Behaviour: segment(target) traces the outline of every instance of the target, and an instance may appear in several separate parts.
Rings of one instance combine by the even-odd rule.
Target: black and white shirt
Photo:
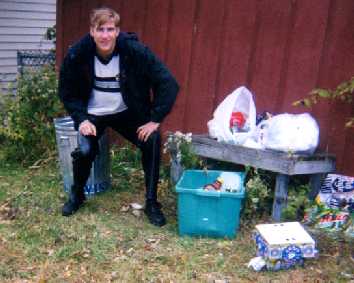
[[[119,56],[117,55],[112,57],[110,61],[106,63],[101,62],[95,55],[94,62],[94,69],[95,71],[94,84],[90,99],[88,105],[88,113],[99,116],[112,114],[124,111],[127,107],[123,100],[121,93],[120,87],[119,72],[120,74],[119,65]]]

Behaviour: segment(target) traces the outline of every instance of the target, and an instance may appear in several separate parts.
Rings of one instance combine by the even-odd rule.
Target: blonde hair
[[[120,21],[120,17],[118,13],[112,9],[107,7],[100,7],[102,8],[97,8],[92,10],[90,14],[90,26],[94,28],[97,26],[98,27],[108,22],[109,21],[113,21],[116,27],[119,27]]]

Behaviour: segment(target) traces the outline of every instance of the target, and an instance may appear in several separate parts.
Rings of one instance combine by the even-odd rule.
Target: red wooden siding
[[[202,133],[207,131],[206,123],[212,116],[213,111],[223,98],[238,86],[245,85],[254,93],[257,112],[270,111],[276,113],[301,113],[309,110],[305,108],[292,106],[292,102],[303,97],[314,87],[333,88],[339,83],[354,75],[354,0],[348,0],[210,0],[58,0],[57,35],[57,62],[60,63],[69,45],[77,40],[88,31],[88,14],[92,8],[104,5],[112,7],[120,13],[122,20],[122,30],[135,31],[143,42],[149,46],[170,68],[181,85],[181,91],[173,111],[163,124],[163,131],[181,130],[185,132]],[[354,113],[353,105],[342,103],[333,103],[322,102],[310,110],[319,123],[320,129],[321,148],[335,154],[338,160],[338,172],[354,176],[354,129],[344,129],[344,120]]]

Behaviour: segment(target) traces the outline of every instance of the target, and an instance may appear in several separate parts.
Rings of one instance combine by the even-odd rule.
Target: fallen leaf
[[[142,214],[141,210],[133,210],[132,213],[134,216],[138,217],[138,218],[142,216]]]
[[[86,275],[87,273],[86,267],[82,266],[81,265],[80,270],[82,275]]]
[[[120,210],[120,212],[128,212],[130,207],[127,205],[123,205]]]
[[[130,205],[132,209],[137,210],[141,210],[145,207],[144,206],[138,203],[131,203]]]
[[[118,278],[118,272],[115,271],[111,273],[111,280],[114,280]]]

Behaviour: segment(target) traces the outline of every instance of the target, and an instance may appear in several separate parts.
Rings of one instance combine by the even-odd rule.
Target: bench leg
[[[317,174],[312,174],[310,177],[310,185],[311,191],[310,191],[308,196],[310,200],[314,200],[319,192],[323,178],[324,179],[326,175],[327,174],[321,173]]]
[[[276,221],[280,221],[282,209],[287,206],[287,195],[289,179],[289,176],[284,174],[277,174],[276,179],[273,207],[272,214],[272,219]]]
[[[178,181],[182,175],[183,171],[183,166],[179,163],[177,159],[172,158],[171,160],[170,175],[171,181],[174,186]]]

